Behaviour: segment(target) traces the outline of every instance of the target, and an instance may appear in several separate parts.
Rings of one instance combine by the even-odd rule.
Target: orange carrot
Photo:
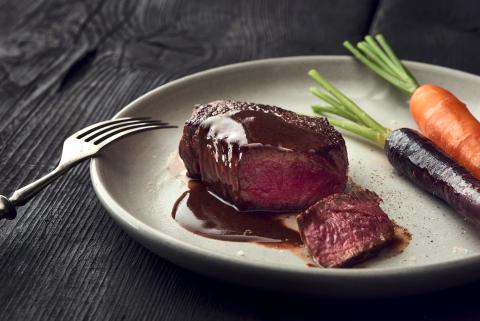
[[[410,111],[418,126],[424,135],[430,139],[446,153],[460,164],[466,168],[476,177],[480,179],[480,122],[470,113],[465,104],[448,91],[440,87],[430,84],[424,84],[415,90],[410,101]]]
[[[348,41],[344,42],[344,46],[358,59],[370,69],[407,94],[411,95],[410,106],[411,113],[422,133],[434,143],[449,156],[472,173],[476,178],[480,179],[480,123],[469,111],[464,103],[448,91],[438,86],[430,84],[421,85],[397,57],[382,35],[376,35],[375,38],[368,36],[355,47]]]

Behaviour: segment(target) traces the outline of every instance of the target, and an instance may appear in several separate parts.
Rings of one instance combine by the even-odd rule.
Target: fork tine
[[[166,125],[153,124],[149,125],[135,125],[128,128],[125,127],[104,135],[93,141],[93,144],[97,145],[101,145],[103,147],[117,140],[126,136],[140,132],[145,131],[156,129],[173,128],[178,128],[177,126],[171,125]]]
[[[113,119],[96,123],[86,127],[80,130],[74,134],[74,137],[79,138],[81,138],[89,134],[94,131],[109,125],[111,124],[115,124],[135,120],[146,120],[151,118],[149,117],[125,117],[123,118]]]
[[[83,136],[83,140],[87,141],[87,142],[92,140],[103,135],[104,134],[110,132],[115,129],[135,125],[141,125],[141,124],[145,125],[150,124],[167,125],[167,123],[165,123],[159,120],[149,120],[151,119],[143,120],[139,120],[135,119],[135,120],[124,121],[124,122],[113,124],[109,124],[93,131],[88,134],[85,136]]]

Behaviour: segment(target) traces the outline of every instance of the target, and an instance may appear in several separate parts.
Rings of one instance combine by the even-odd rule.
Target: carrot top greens
[[[391,130],[383,126],[365,112],[365,111],[322,76],[317,70],[313,69],[308,72],[308,75],[319,85],[322,90],[315,87],[310,87],[310,92],[328,105],[315,105],[311,107],[315,113],[326,117],[330,124],[363,137],[382,147],[391,131]]]
[[[349,41],[345,41],[343,44],[345,48],[349,50],[353,55],[370,69],[389,82],[404,92],[410,95],[419,87],[419,83],[398,58],[386,41],[383,35],[379,34],[374,37],[369,35],[365,37],[365,40],[358,43],[355,48]]]

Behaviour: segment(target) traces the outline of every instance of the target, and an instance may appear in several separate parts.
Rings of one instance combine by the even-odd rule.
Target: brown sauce
[[[287,217],[296,213],[279,213],[258,211],[252,212],[240,212],[230,205],[225,203],[209,192],[203,184],[199,181],[191,180],[188,184],[189,190],[184,193],[177,201],[172,212],[173,218],[182,226],[193,233],[212,238],[221,240],[243,242],[256,242],[265,245],[271,244],[273,247],[286,248],[293,246],[301,246],[302,242],[298,232],[286,226],[283,222]]]
[[[210,117],[203,121],[200,126],[200,130],[205,130],[205,133],[200,133],[198,137],[208,137],[223,140],[228,143],[235,143],[240,146],[252,144],[258,144],[285,148],[294,150],[298,152],[303,151],[312,151],[321,150],[328,146],[329,141],[326,135],[326,129],[319,131],[326,137],[320,138],[318,137],[319,130],[313,130],[321,126],[317,123],[313,123],[297,115],[295,121],[291,122],[285,120],[285,115],[278,114],[274,112],[269,112],[247,109]],[[317,118],[316,122],[321,122]]]
[[[304,260],[308,267],[319,267],[312,259],[303,245],[296,223],[296,213],[282,213],[259,211],[241,212],[210,193],[200,181],[190,180],[188,184],[188,191],[182,194],[176,202],[172,211],[173,218],[184,228],[196,234],[206,237],[220,240],[238,242],[253,242],[271,248],[288,250],[293,254]],[[403,227],[395,224],[394,238],[387,246],[381,249],[377,256],[354,266],[358,268],[366,267],[375,260],[388,258],[401,254],[411,241],[411,234]]]
[[[379,257],[392,257],[402,253],[408,246],[410,242],[412,237],[406,228],[400,226],[395,223],[394,231],[394,235],[393,240],[389,242],[388,246],[381,250]]]
[[[412,237],[406,228],[405,228],[394,223],[394,235],[392,240],[385,246],[373,257],[354,266],[357,268],[367,268],[370,264],[380,260],[387,259],[399,255],[407,248],[411,241]]]

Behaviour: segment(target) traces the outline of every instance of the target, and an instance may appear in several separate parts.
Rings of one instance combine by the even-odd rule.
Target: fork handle
[[[15,191],[10,198],[0,195],[0,219],[6,219],[13,220],[16,216],[16,211],[15,207],[24,205],[32,198],[57,178],[67,171],[75,165],[81,161],[77,161],[71,163],[61,164],[57,166],[54,170],[40,178],[29,184]]]
[[[15,218],[17,213],[15,207],[10,200],[6,197],[2,195],[0,195],[0,219],[6,219],[11,220]]]

